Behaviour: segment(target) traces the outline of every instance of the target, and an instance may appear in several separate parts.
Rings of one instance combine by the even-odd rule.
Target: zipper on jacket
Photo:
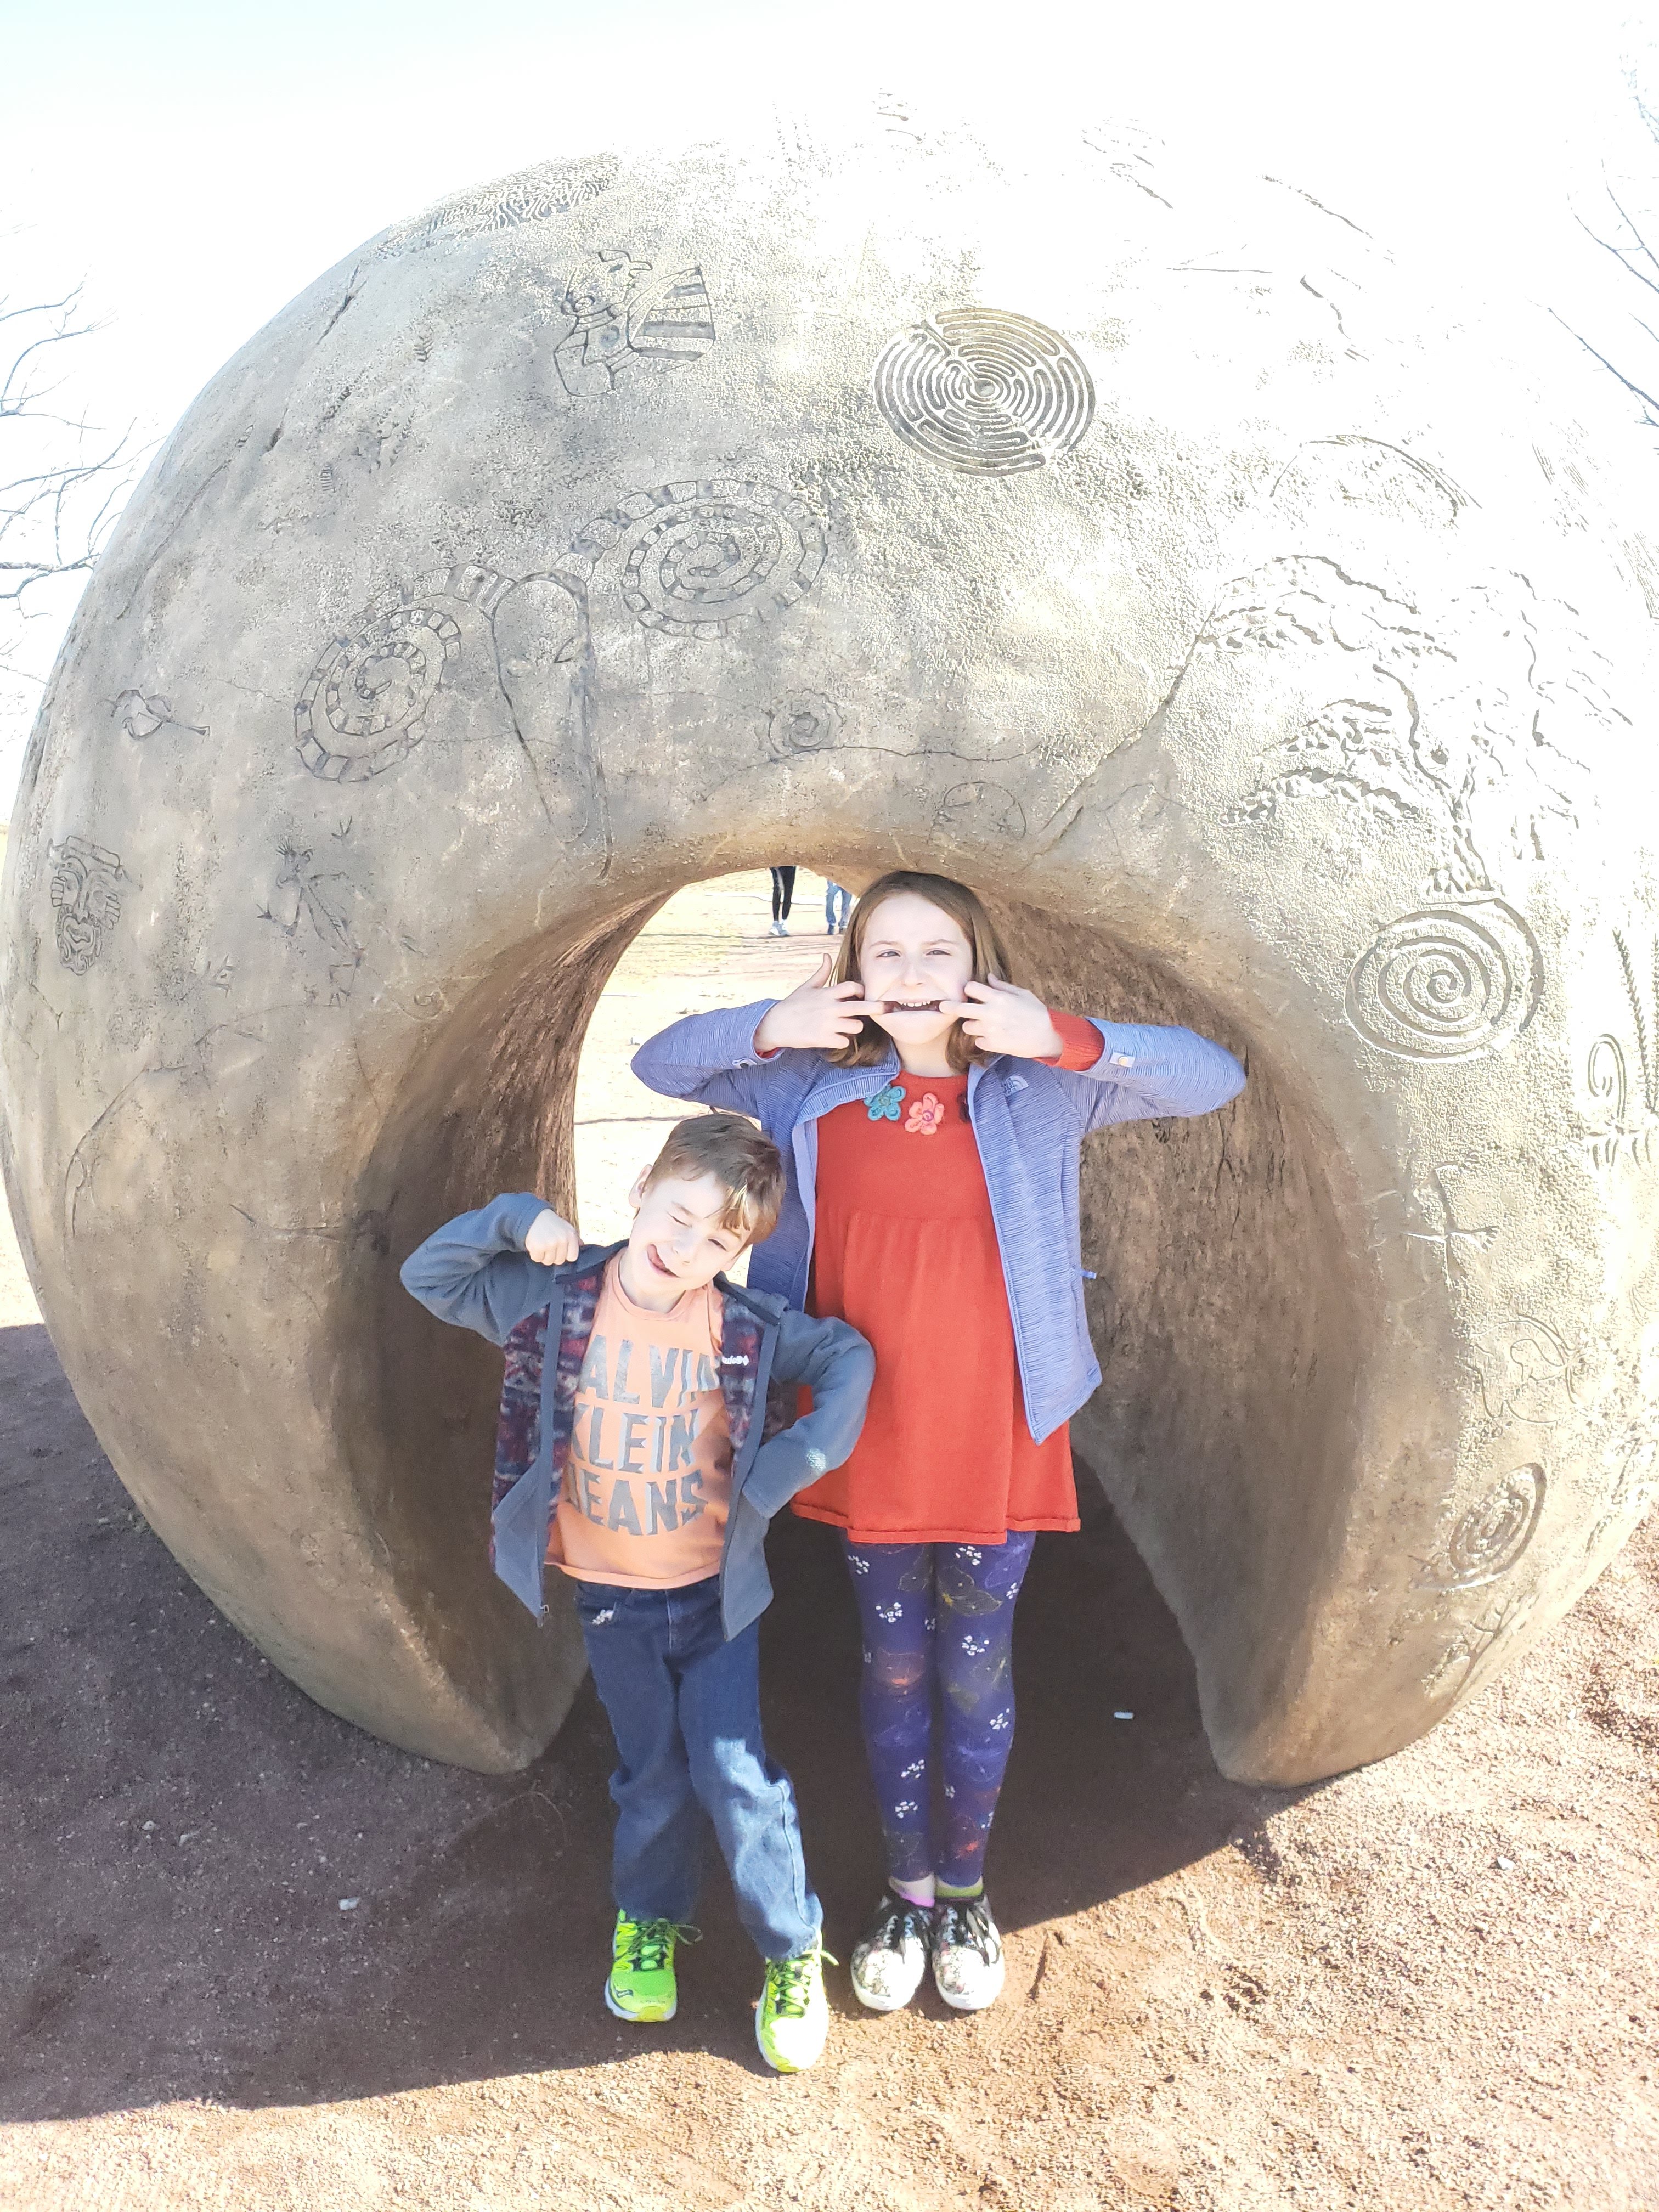
[[[797,1188],[808,1231],[800,1283],[800,1310],[805,1310],[805,1302],[811,1283],[811,1261],[816,1246],[817,1149],[817,1124],[828,1114],[851,1102],[866,1103],[895,1079],[887,1060],[869,1073],[883,1075],[883,1081],[865,1091],[851,1090],[846,1097],[812,1112],[799,1114],[789,1132],[792,1152],[799,1141],[804,1152],[810,1146],[810,1163],[804,1163],[799,1153],[796,1154]],[[804,1164],[811,1165],[810,1179],[803,1171]],[[810,1103],[814,1092],[808,1091],[805,1103]],[[891,1063],[898,1065],[895,1051]]]
[[[764,1431],[770,1370],[781,1323],[766,1317],[741,1297],[738,1301],[752,1316],[760,1331],[754,1401],[739,1467],[738,1455],[734,1452],[731,1471],[729,1503],[718,1573],[720,1601],[724,1627],[727,1564],[737,1519],[735,1508],[742,1494],[742,1487],[757,1457]],[[728,1291],[721,1292],[723,1299],[733,1294]],[[729,1435],[730,1408],[727,1413]]]
[[[1029,1433],[1035,1440],[1027,1358],[1019,1309],[1014,1295],[1012,1276],[994,1194],[991,1190],[974,1109],[975,1091],[987,1072],[986,1063],[976,1063],[969,1069],[966,1099],[969,1123],[972,1130],[986,1187],[1000,1261],[1021,1384],[1022,1402]]]

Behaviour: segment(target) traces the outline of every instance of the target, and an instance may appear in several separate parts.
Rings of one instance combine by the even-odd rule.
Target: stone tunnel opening
[[[1183,1024],[1230,1045],[1248,1067],[1246,1091],[1218,1114],[1114,1127],[1085,1140],[1080,1192],[1086,1309],[1104,1381],[1072,1424],[1085,1528],[1103,1488],[1193,1654],[1206,1732],[1224,1770],[1249,1771],[1250,1734],[1294,1686],[1304,1658],[1296,1639],[1302,1607],[1273,1600],[1319,1579],[1346,1492],[1358,1363],[1358,1288],[1348,1274],[1325,1170],[1333,1151],[1272,1048],[1160,962],[1077,917],[1018,902],[982,881],[1023,980],[1054,1006],[1133,1021]],[[872,870],[820,849],[803,866],[792,939],[766,938],[766,874],[672,881],[615,898],[580,927],[536,936],[507,951],[428,1039],[362,1171],[362,1210],[388,1223],[387,1249],[355,1254],[319,1390],[330,1400],[362,1498],[436,1659],[480,1712],[502,1769],[532,1759],[556,1729],[585,1673],[574,1613],[555,1589],[540,1628],[489,1573],[485,1541],[501,1358],[479,1339],[434,1325],[400,1289],[396,1267],[435,1224],[502,1190],[536,1189],[597,1237],[624,1234],[626,1183],[654,1153],[679,1109],[633,1084],[624,1115],[591,1111],[600,1060],[625,1063],[635,1041],[687,1009],[778,994],[805,976],[824,945],[818,876],[866,882]],[[680,943],[670,901],[677,894],[749,916]],[[775,1531],[771,1547],[781,1595],[805,1552]],[[1021,1683],[1024,1698],[1067,1694],[1059,1680]],[[647,974],[673,988],[632,1000]],[[914,862],[974,878],[959,860]]]

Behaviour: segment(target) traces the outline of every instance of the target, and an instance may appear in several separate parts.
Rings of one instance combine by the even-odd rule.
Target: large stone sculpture
[[[53,1340],[102,1442],[149,1520],[234,1621],[324,1704],[405,1745],[487,1768],[529,1758],[562,1717],[581,1662],[562,1600],[539,1630],[489,1578],[483,1550],[497,1362],[400,1294],[397,1263],[439,1218],[502,1186],[569,1192],[571,1078],[586,1014],[629,933],[678,884],[780,854],[854,881],[899,861],[961,873],[1000,902],[1030,975],[1062,1004],[1205,1028],[1249,1058],[1249,1091],[1218,1116],[1097,1139],[1085,1170],[1085,1295],[1107,1378],[1077,1433],[1182,1623],[1217,1755],[1232,1774],[1291,1783],[1373,1758],[1413,1738],[1559,1617],[1630,1532],[1652,1490],[1659,1061],[1650,646],[1659,568],[1626,513],[1624,434],[1578,351],[1554,325],[1425,305],[1350,218],[1281,180],[1206,185],[1109,131],[994,156],[966,133],[896,134],[872,129],[647,162],[555,161],[375,239],[283,311],[210,385],[164,448],[87,597],[50,688],[13,821],[5,887],[4,1062],[7,1182]]]

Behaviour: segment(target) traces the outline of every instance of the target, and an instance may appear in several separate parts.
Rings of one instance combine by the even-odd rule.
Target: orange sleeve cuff
[[[1060,1055],[1044,1059],[1040,1064],[1060,1067],[1071,1072],[1084,1072],[1096,1066],[1104,1048],[1100,1031],[1085,1018],[1050,1009],[1050,1018],[1063,1043]]]

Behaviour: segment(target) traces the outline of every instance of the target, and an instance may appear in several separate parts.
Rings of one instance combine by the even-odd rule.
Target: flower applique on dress
[[[867,1118],[872,1122],[878,1122],[884,1119],[895,1121],[898,1120],[903,1097],[902,1087],[896,1083],[891,1083],[868,1099],[866,1108]]]
[[[936,1095],[929,1091],[912,1102],[904,1127],[905,1133],[931,1136],[938,1133],[944,1121],[945,1108]]]

